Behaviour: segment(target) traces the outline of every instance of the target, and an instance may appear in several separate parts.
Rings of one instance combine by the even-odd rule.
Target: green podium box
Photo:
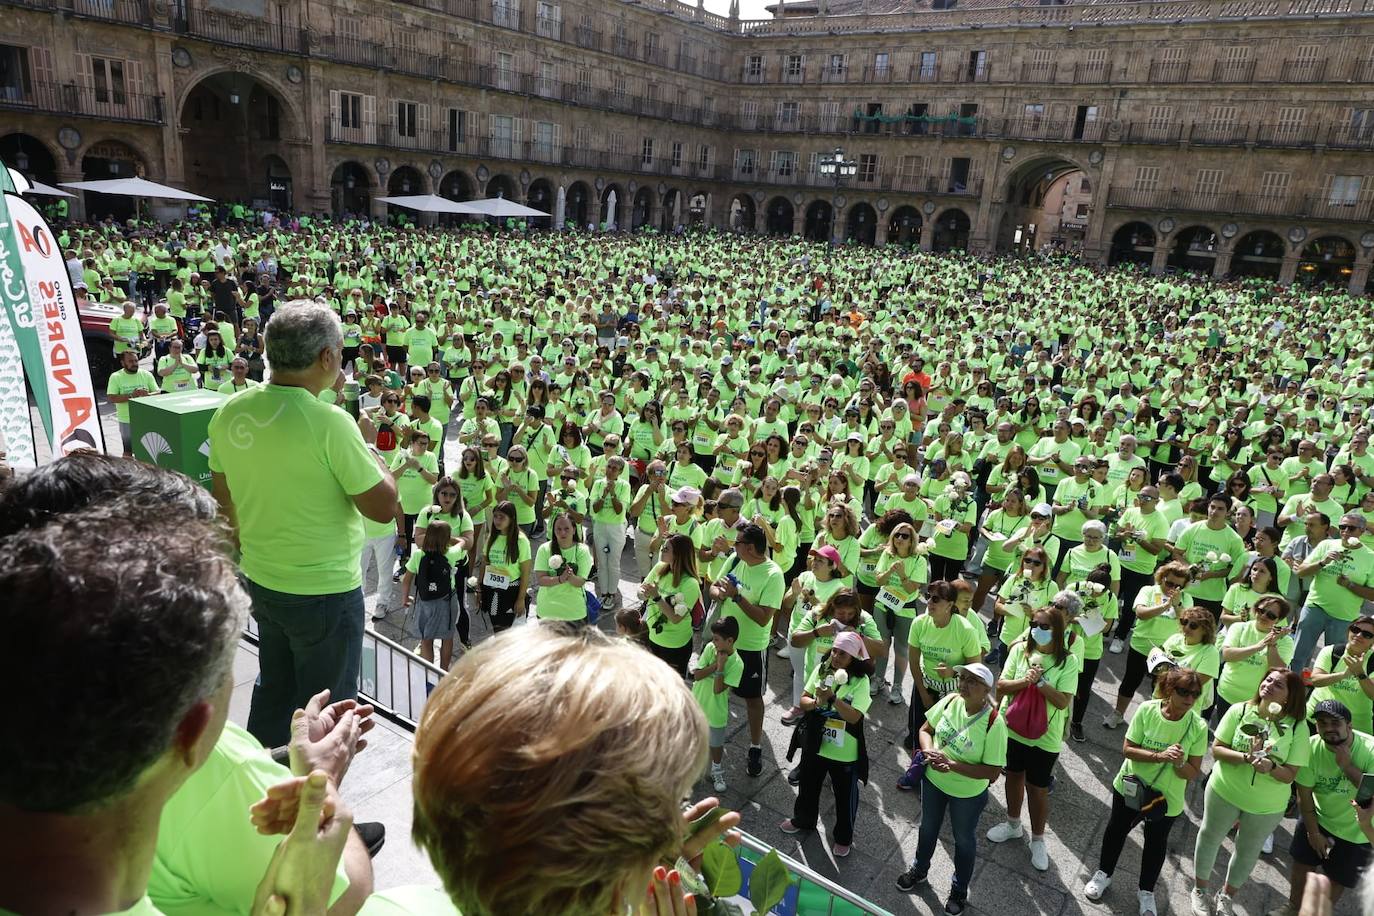
[[[129,401],[131,435],[135,459],[161,467],[180,471],[207,488],[210,484],[208,425],[213,414],[226,401],[228,396],[211,390],[197,389],[136,399]]]

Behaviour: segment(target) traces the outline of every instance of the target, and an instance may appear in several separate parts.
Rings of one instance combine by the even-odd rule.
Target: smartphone
[[[1358,805],[1363,808],[1369,808],[1372,799],[1374,801],[1374,773],[1365,773],[1362,777],[1358,788],[1355,800]]]

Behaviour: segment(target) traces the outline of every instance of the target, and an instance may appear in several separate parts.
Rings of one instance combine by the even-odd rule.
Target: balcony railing
[[[381,43],[331,34],[320,36],[319,52],[323,57],[337,62],[353,64],[375,68],[381,68],[386,61],[386,47]]]
[[[1182,189],[1162,189],[1144,190],[1115,187],[1108,190],[1107,206],[1111,208],[1220,213],[1247,216],[1289,216],[1298,218],[1352,222],[1369,222],[1374,202],[1368,199],[1348,201],[1340,200],[1334,201],[1326,195],[1270,195],[1236,192],[1200,192]]]
[[[1107,82],[1110,74],[1110,67],[1104,62],[1099,63],[1083,63],[1074,65],[1073,78],[1075,84],[1093,84]]]
[[[1284,60],[1280,72],[1281,81],[1291,83],[1315,83],[1322,82],[1325,76],[1328,61],[1324,59],[1320,60]]]
[[[129,24],[150,25],[152,21],[149,5],[145,0],[66,0],[59,0],[52,5],[57,9],[70,9],[73,15]]]
[[[68,83],[33,82],[27,90],[11,86],[0,90],[0,108],[133,122],[163,123],[163,96],[131,93],[111,88],[100,89]]]
[[[1212,81],[1222,83],[1247,83],[1253,81],[1256,65],[1254,60],[1246,61],[1218,61],[1214,63],[1212,71]]]
[[[185,18],[174,19],[174,31],[222,44],[295,54],[307,54],[309,50],[307,34],[304,29],[276,24],[267,20],[236,16],[230,17],[216,11],[193,6],[185,10]]]
[[[1189,61],[1153,61],[1150,65],[1148,75],[1148,81],[1152,83],[1179,83],[1188,81],[1191,65]]]
[[[1027,62],[1022,64],[1020,72],[1020,82],[1025,83],[1054,83],[1057,73],[1057,68],[1053,63],[1041,64]]]
[[[535,16],[535,32],[538,36],[559,41],[563,41],[563,22],[561,18]]]
[[[598,51],[602,50],[602,32],[583,26],[574,28],[573,37],[574,43],[583,48]]]

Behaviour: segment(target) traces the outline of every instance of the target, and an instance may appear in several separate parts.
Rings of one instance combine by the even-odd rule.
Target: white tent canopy
[[[211,199],[172,187],[148,181],[141,177],[116,179],[58,183],[63,187],[118,196],[209,202]]]
[[[474,215],[480,212],[467,203],[454,201],[432,194],[419,195],[386,197],[375,198],[377,201],[421,212],[464,214]]]
[[[21,192],[22,194],[40,196],[63,197],[73,197],[77,196],[67,192],[38,181],[33,179],[28,180],[29,187]]]
[[[467,201],[464,205],[473,208],[467,212],[503,218],[536,217],[543,217],[551,215],[546,212],[525,206],[503,198],[497,198]]]

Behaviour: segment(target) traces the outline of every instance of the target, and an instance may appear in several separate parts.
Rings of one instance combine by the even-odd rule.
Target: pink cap
[[[861,637],[855,631],[845,631],[836,636],[832,648],[843,651],[853,657],[866,660],[869,658],[869,653]]]
[[[828,545],[822,547],[810,549],[812,555],[819,556],[828,560],[831,564],[837,568],[842,568],[843,564],[840,555],[835,547]]]

